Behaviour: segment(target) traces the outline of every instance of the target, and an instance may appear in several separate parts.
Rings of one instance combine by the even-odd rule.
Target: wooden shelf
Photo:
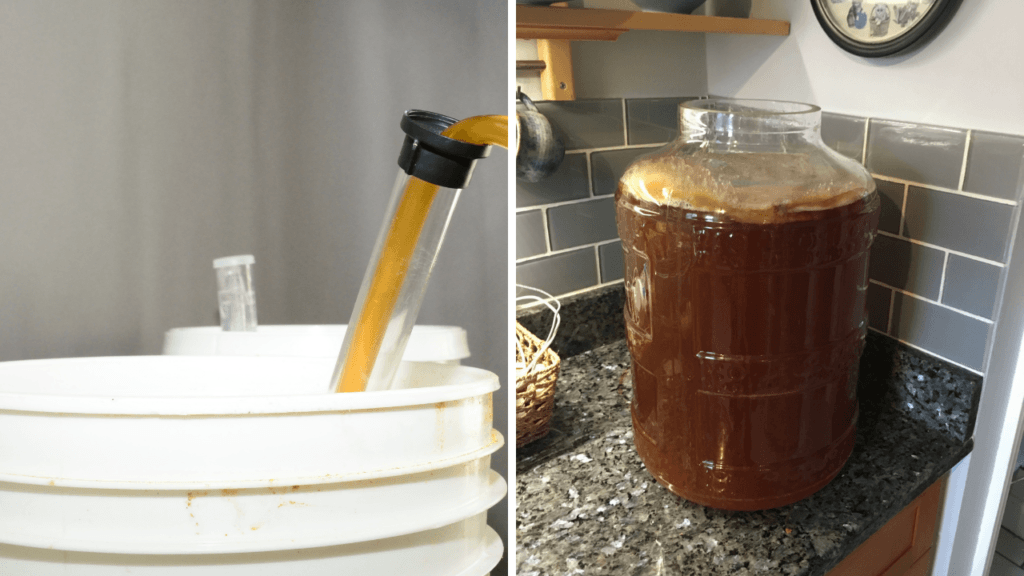
[[[648,12],[636,12],[616,10],[516,5],[516,34],[519,39],[588,40],[613,41],[624,32],[632,30],[646,30],[770,35],[785,36],[789,34],[790,24],[785,21],[719,17]]]

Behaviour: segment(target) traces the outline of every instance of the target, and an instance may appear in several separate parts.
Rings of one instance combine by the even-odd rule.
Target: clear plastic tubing
[[[226,331],[257,331],[256,303],[252,279],[252,267],[254,260],[253,255],[239,255],[214,259],[213,264],[217,277],[219,310],[222,329]]]
[[[388,390],[397,369],[419,310],[430,275],[461,190],[468,183],[476,160],[488,156],[491,144],[508,148],[508,116],[477,116],[460,121],[435,113],[412,110],[405,113],[401,125],[406,137],[398,162],[402,169],[395,184],[385,220],[364,278],[330,385],[330,390],[336,392]]]

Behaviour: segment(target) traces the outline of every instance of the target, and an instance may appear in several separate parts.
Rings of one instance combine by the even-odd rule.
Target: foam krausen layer
[[[858,181],[826,164],[816,163],[806,156],[789,154],[730,154],[726,165],[712,156],[657,156],[641,159],[630,166],[620,180],[619,189],[621,194],[644,203],[722,215],[731,220],[747,223],[768,224],[807,220],[819,217],[818,212],[850,205],[865,198],[874,189],[873,181]]]

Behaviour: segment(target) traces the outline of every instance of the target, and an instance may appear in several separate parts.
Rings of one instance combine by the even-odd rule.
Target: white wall
[[[0,359],[159,353],[164,330],[176,326],[217,324],[216,293],[211,261],[218,256],[249,252],[257,256],[256,274],[260,316],[283,321],[286,301],[285,278],[274,264],[285,259],[279,217],[284,201],[283,140],[267,136],[278,132],[289,90],[287,54],[268,46],[276,22],[285,20],[282,6],[233,1],[201,6],[175,3],[12,1],[0,5],[0,247]]]
[[[1024,20],[1024,2],[1000,0],[976,0],[964,2],[946,29],[923,49],[909,55],[883,59],[865,59],[844,52],[825,35],[806,0],[755,0],[753,16],[790,20],[792,33],[786,38],[707,34],[706,43],[709,93],[716,95],[810,101],[830,111],[867,116],[1024,135],[1024,75],[1020,58],[1024,45],[1019,26]]]
[[[699,96],[707,95],[707,77],[705,73],[705,56],[704,35],[653,31],[633,31],[624,33],[614,42],[595,41],[573,42],[573,60],[577,98],[637,98]]]

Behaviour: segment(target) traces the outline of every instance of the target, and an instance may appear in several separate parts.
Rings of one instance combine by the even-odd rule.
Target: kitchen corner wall
[[[873,247],[868,296],[869,328],[981,374],[999,284],[1008,256],[1008,247],[1020,200],[1019,179],[1024,161],[1024,137],[960,128],[928,126],[884,119],[849,116],[824,112],[821,136],[831,148],[865,165],[875,177],[882,203],[879,234]],[[676,135],[678,104],[693,97],[674,98],[603,99],[537,103],[566,142],[567,154],[557,174],[536,184],[517,182],[516,241],[517,281],[561,296],[621,282],[623,275],[622,252],[615,225],[613,199],[617,181],[630,161],[656,149]]]

